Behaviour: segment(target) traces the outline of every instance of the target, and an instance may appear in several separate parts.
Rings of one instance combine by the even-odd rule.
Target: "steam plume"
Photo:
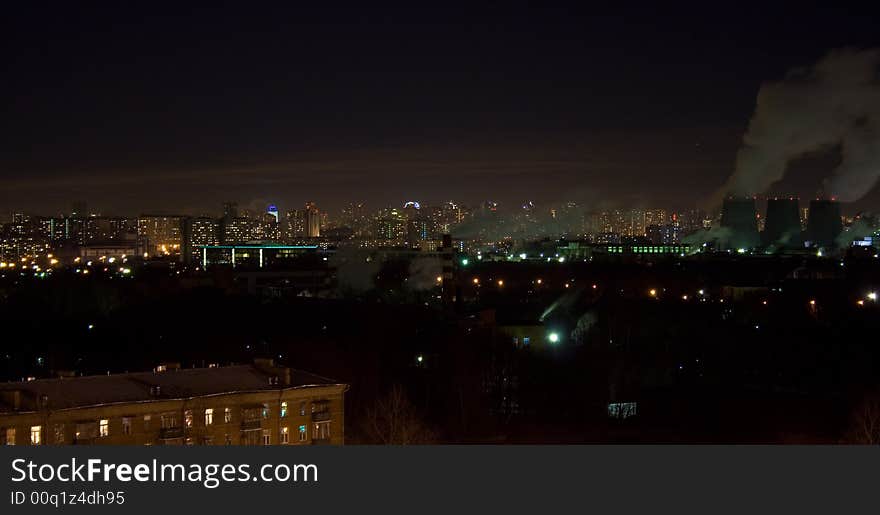
[[[878,76],[880,49],[859,50],[839,49],[831,52],[811,67],[792,70],[783,81],[762,84],[757,100],[757,106],[737,156],[736,171],[719,194],[750,195],[764,192],[784,175],[787,165],[793,160],[806,154],[841,147],[842,160],[825,187],[826,192],[844,201],[855,201],[865,195],[874,185],[880,175],[880,82]]]

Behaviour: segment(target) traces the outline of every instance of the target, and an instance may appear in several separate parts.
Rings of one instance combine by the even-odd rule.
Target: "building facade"
[[[322,444],[342,445],[344,441],[344,396],[347,386],[310,373],[276,366],[269,360],[257,360],[254,365],[179,370],[173,365],[157,367],[154,372],[38,380],[0,385],[0,443],[7,445],[299,445]]]

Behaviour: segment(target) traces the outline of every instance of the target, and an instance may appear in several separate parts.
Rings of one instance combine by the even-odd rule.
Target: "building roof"
[[[9,403],[10,395],[17,391],[20,396],[20,411],[34,411],[40,402],[44,398],[49,410],[71,409],[110,404],[156,401],[215,395],[234,392],[277,391],[282,389],[342,385],[333,380],[303,371],[278,367],[264,367],[253,365],[169,370],[162,372],[143,372],[55,379],[40,379],[23,382],[0,383],[0,413],[15,411]],[[286,373],[289,369],[289,382]]]

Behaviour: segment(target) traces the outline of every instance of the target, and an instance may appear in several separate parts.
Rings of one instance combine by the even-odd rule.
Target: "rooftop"
[[[0,413],[14,412],[14,397],[18,391],[20,411],[34,411],[43,398],[47,409],[56,410],[79,408],[109,404],[141,402],[197,397],[239,392],[267,391],[315,386],[341,385],[334,380],[299,370],[273,366],[271,362],[262,364],[186,369],[171,369],[161,372],[146,372],[50,379],[40,379],[22,382],[0,383]]]

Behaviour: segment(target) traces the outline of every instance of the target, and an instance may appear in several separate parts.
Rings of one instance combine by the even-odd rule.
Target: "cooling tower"
[[[757,227],[755,203],[754,199],[728,198],[723,202],[721,221],[721,226],[729,230],[730,234],[727,240],[728,248],[741,248],[750,249],[758,246],[760,242]]]
[[[801,227],[799,213],[799,203],[797,199],[791,198],[774,198],[767,201],[766,221],[762,237],[762,242],[764,246],[780,248],[798,248],[802,247]]]
[[[841,211],[839,202],[832,200],[814,200],[810,202],[807,229],[807,239],[812,242],[812,245],[818,247],[832,247],[836,246],[836,240],[842,231]]]

